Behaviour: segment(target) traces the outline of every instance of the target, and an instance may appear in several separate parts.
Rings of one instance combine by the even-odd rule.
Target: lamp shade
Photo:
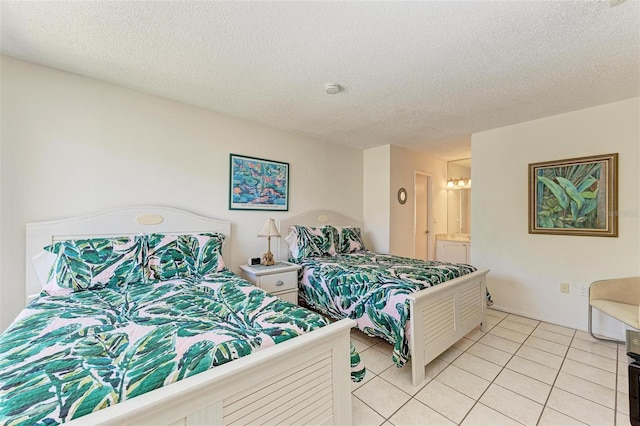
[[[266,219],[261,230],[258,235],[258,237],[279,237],[281,236],[276,226],[275,221],[274,219],[270,218]]]

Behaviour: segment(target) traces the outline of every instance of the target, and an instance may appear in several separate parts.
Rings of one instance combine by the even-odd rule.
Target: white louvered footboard
[[[223,403],[223,420],[224,425],[265,424],[282,425],[315,424],[322,423],[331,417],[333,404],[331,352],[327,351],[306,363],[285,371],[258,385],[251,389],[245,390],[225,399]]]
[[[486,319],[486,274],[490,271],[484,270],[475,272],[445,283],[418,292],[408,297],[410,301],[410,348],[412,367],[412,377],[413,385],[417,386],[425,380],[425,366],[480,324],[484,326]]]
[[[345,319],[263,350],[132,399],[72,421],[72,425],[158,425],[181,426],[244,425],[264,424],[269,425],[351,425],[350,349],[350,329],[356,322]]]

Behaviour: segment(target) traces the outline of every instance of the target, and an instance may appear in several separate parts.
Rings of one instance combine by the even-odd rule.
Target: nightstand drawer
[[[278,292],[277,297],[286,301],[294,304],[298,304],[298,291],[296,290],[292,290],[283,293],[279,293]]]
[[[288,272],[278,273],[259,277],[259,287],[268,292],[271,293],[294,289],[298,288],[297,287],[297,271],[290,271]]]

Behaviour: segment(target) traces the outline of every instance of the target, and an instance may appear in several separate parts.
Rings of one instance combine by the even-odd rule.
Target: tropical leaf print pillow
[[[335,255],[336,251],[333,236],[333,231],[335,228],[329,226],[321,227],[309,227],[294,225],[290,228],[290,233],[286,238],[291,254],[291,259],[298,260],[311,257],[321,257],[329,255]]]
[[[225,237],[223,234],[215,233],[216,234],[207,233],[195,235],[199,242],[199,249],[197,259],[196,257],[197,272],[199,276],[204,277],[212,273],[216,273],[226,270],[226,268],[222,254],[222,249]]]
[[[147,236],[146,241],[146,247],[144,259],[144,271],[145,277],[149,280],[166,280],[176,278],[185,278],[196,274],[196,268],[195,261],[198,251],[198,240],[194,237],[190,235],[168,235],[155,233]]]
[[[51,295],[67,294],[74,291],[78,291],[103,288],[108,285],[122,286],[132,282],[141,281],[143,276],[141,267],[142,251],[141,237],[138,236],[134,238],[126,237],[98,238],[70,240],[57,242],[44,248],[57,256],[53,264],[44,290]]]
[[[144,272],[147,280],[166,280],[178,278],[186,278],[192,276],[204,276],[208,274],[224,270],[225,266],[221,252],[224,236],[220,234],[189,234],[177,235],[151,234],[147,236],[146,252],[144,264]]]
[[[337,246],[337,253],[347,253],[360,252],[366,250],[362,238],[361,233],[361,229],[358,227],[350,227],[345,226],[341,227],[336,227],[337,232],[339,235]]]

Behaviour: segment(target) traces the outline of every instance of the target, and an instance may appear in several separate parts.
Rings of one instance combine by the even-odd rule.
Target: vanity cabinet
[[[470,253],[471,243],[467,242],[444,240],[437,240],[436,249],[436,260],[439,261],[451,263],[463,263],[468,264],[470,261]]]

